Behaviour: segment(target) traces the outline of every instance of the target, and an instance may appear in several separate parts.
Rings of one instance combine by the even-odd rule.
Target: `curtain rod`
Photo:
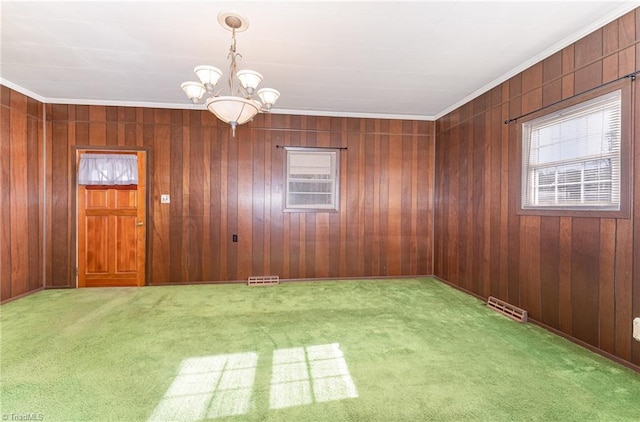
[[[349,148],[345,147],[340,147],[320,146],[305,146],[285,145],[276,145],[276,148],[285,148],[289,147],[296,148],[304,148],[323,149],[342,150],[346,150]]]
[[[504,124],[508,124],[522,118],[545,109],[556,105],[579,96],[619,81],[625,79],[629,79],[632,81],[636,81],[636,75],[640,73],[640,70],[636,71],[620,77],[614,80],[605,83],[582,92],[563,99],[547,105],[514,118],[511,118],[504,121]]]

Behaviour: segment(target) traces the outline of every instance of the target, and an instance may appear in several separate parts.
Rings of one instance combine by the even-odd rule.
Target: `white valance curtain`
[[[85,154],[80,157],[78,176],[78,183],[82,185],[133,185],[138,183],[138,164],[136,155],[128,154]]]

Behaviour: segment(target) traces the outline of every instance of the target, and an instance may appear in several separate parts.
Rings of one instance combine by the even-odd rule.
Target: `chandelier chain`
[[[234,90],[235,80],[235,76],[237,72],[237,58],[242,59],[242,55],[237,52],[236,45],[236,33],[235,28],[232,28],[232,40],[227,58],[231,61],[230,67],[230,71],[228,77],[228,82],[230,90],[231,95],[235,95],[237,93],[241,93],[244,98],[247,95],[243,92],[239,92],[241,91],[240,87],[237,92]]]

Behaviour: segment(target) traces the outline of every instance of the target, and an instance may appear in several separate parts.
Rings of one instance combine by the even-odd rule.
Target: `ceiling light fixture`
[[[265,88],[255,91],[263,78],[260,73],[250,70],[237,70],[237,60],[243,57],[236,50],[236,32],[244,32],[248,27],[248,20],[240,15],[230,12],[223,12],[218,15],[218,21],[222,27],[232,32],[232,41],[227,58],[230,59],[230,64],[228,80],[230,95],[220,95],[222,89],[215,91],[215,87],[222,75],[222,71],[214,66],[202,65],[195,67],[194,72],[201,82],[189,81],[181,84],[182,89],[194,104],[198,104],[205,93],[210,94],[205,103],[207,108],[221,120],[231,125],[233,137],[237,126],[252,120],[258,112],[269,112],[281,94],[277,90],[270,88]],[[259,97],[260,101],[253,99],[254,92]],[[239,82],[236,89],[236,77]]]

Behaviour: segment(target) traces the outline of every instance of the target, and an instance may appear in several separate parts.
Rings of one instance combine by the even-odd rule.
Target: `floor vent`
[[[527,322],[527,311],[512,305],[508,303],[494,297],[490,296],[487,301],[487,306],[515,320],[519,322]]]
[[[247,285],[272,285],[279,284],[279,276],[251,276],[248,280]]]

